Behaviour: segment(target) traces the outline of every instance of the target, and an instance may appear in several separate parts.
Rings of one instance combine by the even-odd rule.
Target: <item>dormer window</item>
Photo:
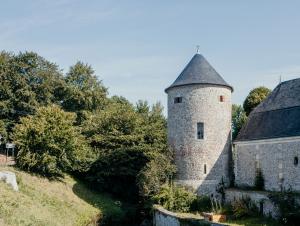
[[[175,97],[174,100],[174,104],[181,103],[182,103],[182,97]]]

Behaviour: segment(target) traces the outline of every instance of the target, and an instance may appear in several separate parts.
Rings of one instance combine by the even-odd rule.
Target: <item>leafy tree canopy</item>
[[[93,113],[82,125],[83,129],[83,133],[87,138],[90,144],[99,157],[93,165],[88,173],[88,179],[93,182],[98,184],[102,189],[105,188],[118,194],[122,194],[127,197],[137,197],[138,192],[144,196],[148,196],[156,192],[159,188],[166,180],[168,175],[172,175],[175,169],[171,161],[171,155],[167,147],[166,136],[166,121],[162,113],[162,108],[160,104],[156,104],[150,107],[147,102],[139,101],[135,107],[124,98],[115,96],[109,101],[111,102],[105,109]],[[125,185],[127,187],[126,194],[123,189]],[[160,168],[153,169],[158,166]]]
[[[84,164],[88,159],[89,149],[85,142],[83,137],[78,129],[73,126],[75,119],[74,113],[70,113],[64,112],[59,106],[51,106],[38,108],[35,115],[23,117],[20,120],[20,124],[15,125],[13,136],[15,142],[18,148],[18,152],[16,160],[19,167],[25,170],[38,173],[48,177],[62,177],[64,172],[69,172],[77,170],[84,170]]]
[[[245,112],[243,108],[239,105],[233,104],[232,107],[232,137],[234,140],[237,136],[240,130],[243,126],[247,120],[247,117]]]
[[[64,97],[63,106],[67,111],[78,112],[86,110],[87,111],[91,111],[99,109],[103,109],[106,104],[107,100],[106,96],[107,94],[107,88],[103,86],[101,81],[98,80],[91,66],[83,63],[79,61],[75,65],[70,67],[69,71],[66,76],[65,80],[67,84],[67,90]]]
[[[261,86],[262,87],[258,87],[250,91],[250,92],[246,98],[243,104],[243,107],[245,111],[247,116],[248,116],[253,109],[257,106],[270,94],[271,90],[265,87]]]
[[[56,64],[51,63],[35,53],[31,52],[20,53],[16,55],[11,53],[1,52],[0,55],[0,78],[1,82],[0,89],[0,118],[15,121],[21,116],[34,113],[39,106],[45,106],[51,103],[59,103],[63,92],[64,82],[61,72]]]

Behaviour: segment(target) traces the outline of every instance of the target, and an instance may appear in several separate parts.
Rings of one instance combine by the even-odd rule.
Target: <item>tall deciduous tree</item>
[[[123,194],[126,198],[133,197],[137,198],[138,191],[143,195],[151,195],[167,178],[164,174],[167,170],[169,175],[174,172],[174,168],[171,162],[171,155],[168,151],[166,141],[166,121],[162,113],[162,108],[160,104],[156,104],[150,108],[147,102],[140,101],[135,107],[124,98],[116,96],[110,99],[110,104],[103,110],[95,112],[82,124],[83,129],[83,133],[87,138],[94,149],[98,154],[98,158],[92,166],[88,174],[87,178],[102,189],[108,189],[118,194]],[[160,163],[160,169],[153,169]],[[126,192],[123,190],[126,185]]]
[[[15,121],[21,116],[34,113],[39,106],[45,106],[51,103],[59,103],[63,92],[64,82],[62,75],[57,65],[50,62],[35,53],[31,52],[20,53],[16,55],[9,53],[1,52],[0,57],[0,78],[1,82],[0,89],[0,118]]]
[[[75,65],[70,67],[69,71],[66,76],[65,79],[67,86],[67,91],[66,91],[62,105],[67,111],[76,112],[78,115],[80,121],[84,111],[93,111],[99,109],[103,109],[107,102],[107,98],[106,97],[107,93],[107,89],[103,86],[101,81],[98,80],[91,66],[83,63],[79,61]]]
[[[247,120],[247,117],[245,112],[243,108],[239,105],[233,104],[232,107],[232,137],[234,140],[237,136],[240,130]]]
[[[270,94],[271,90],[265,87],[261,86],[262,87],[258,87],[250,91],[250,92],[246,98],[243,104],[243,107],[245,111],[247,116],[248,116],[253,109],[257,106]]]

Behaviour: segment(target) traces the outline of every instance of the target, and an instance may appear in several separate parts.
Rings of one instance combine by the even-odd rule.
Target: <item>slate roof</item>
[[[300,79],[294,79],[279,84],[266,99],[251,112],[248,119],[246,123],[241,130],[235,141],[243,141],[265,139],[275,138],[296,136],[300,136]]]
[[[217,85],[227,87],[231,89],[233,92],[233,89],[216,71],[208,62],[203,56],[199,54],[195,54],[193,57],[184,69],[177,78],[174,83],[165,90],[166,93],[170,88],[175,87],[186,85],[199,84],[206,84]]]

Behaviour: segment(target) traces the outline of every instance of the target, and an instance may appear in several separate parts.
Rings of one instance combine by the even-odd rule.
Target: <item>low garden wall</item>
[[[262,211],[265,216],[269,216],[276,217],[277,215],[277,211],[272,202],[269,200],[268,195],[270,194],[269,192],[261,191],[249,191],[245,190],[235,189],[231,188],[233,189],[226,189],[225,201],[230,203],[234,201],[243,197],[248,197],[253,201],[254,201],[258,208]]]
[[[193,214],[181,213],[176,213],[169,211],[158,205],[154,205],[153,222],[153,226],[226,226],[225,224],[208,222],[202,216]]]

